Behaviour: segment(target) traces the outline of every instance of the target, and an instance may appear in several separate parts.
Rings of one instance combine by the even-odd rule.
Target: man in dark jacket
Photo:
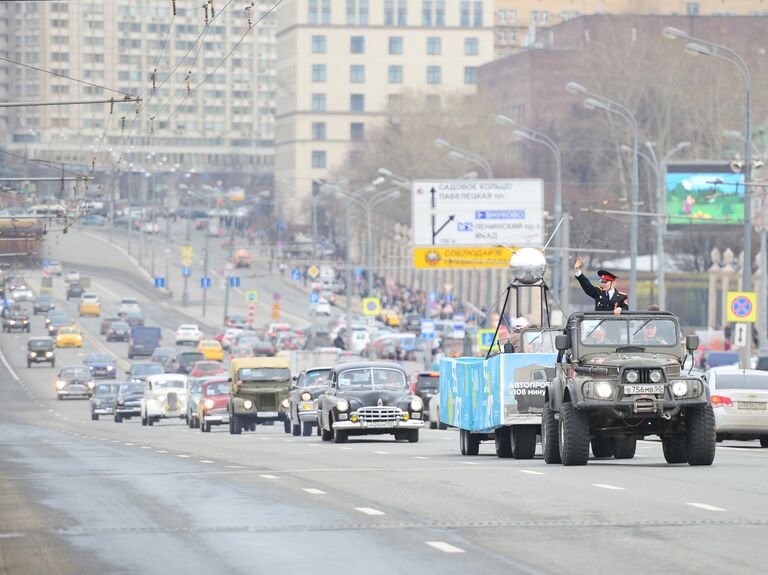
[[[617,276],[605,270],[598,270],[598,276],[600,279],[599,287],[594,286],[584,275],[581,271],[582,260],[577,256],[575,264],[575,275],[584,292],[595,301],[595,311],[611,311],[617,315],[621,313],[621,310],[628,310],[628,299],[626,294],[615,289],[614,284]]]

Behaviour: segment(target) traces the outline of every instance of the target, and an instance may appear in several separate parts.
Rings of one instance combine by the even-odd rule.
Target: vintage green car
[[[290,432],[290,418],[288,411],[290,404],[288,395],[293,383],[288,360],[277,358],[265,357],[263,358],[235,358],[231,360],[229,381],[230,393],[228,408],[230,434],[239,434],[244,430],[255,431],[256,424],[272,424],[276,421],[283,421],[286,432]]]

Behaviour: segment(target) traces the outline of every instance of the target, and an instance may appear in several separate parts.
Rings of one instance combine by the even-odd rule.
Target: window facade
[[[312,122],[312,139],[314,140],[321,141],[326,140],[326,122]]]
[[[365,127],[363,123],[355,122],[350,124],[350,141],[363,141],[365,138]]]
[[[326,94],[322,93],[313,93],[312,96],[311,107],[312,111],[326,111]]]
[[[404,46],[403,45],[403,38],[399,36],[395,36],[393,37],[389,37],[389,55],[402,55]]]
[[[312,64],[312,83],[326,83],[326,68],[325,64]]]
[[[312,150],[312,168],[318,169],[322,169],[326,168],[327,163],[326,156],[326,152],[323,150]]]
[[[460,11],[460,25],[463,27],[483,27],[483,0],[477,0],[473,1],[467,0],[462,0],[459,5]]]
[[[468,85],[477,85],[477,67],[471,66],[467,66],[464,70],[464,83]]]
[[[353,54],[365,54],[365,36],[352,36],[350,40],[350,52]]]
[[[350,83],[365,83],[365,67],[362,65],[350,65]]]
[[[399,65],[390,65],[388,71],[388,80],[390,84],[401,84],[403,81],[403,67]]]
[[[469,37],[465,39],[465,48],[464,52],[466,56],[475,56],[479,54],[479,39],[476,37]]]
[[[441,38],[437,37],[427,37],[427,55],[441,55]]]
[[[326,36],[322,35],[313,35],[312,38],[312,53],[319,54],[325,54],[327,50],[327,40]]]
[[[441,66],[427,66],[427,84],[441,84]]]
[[[351,94],[350,99],[350,111],[355,112],[363,112],[365,109],[365,96],[362,94]]]

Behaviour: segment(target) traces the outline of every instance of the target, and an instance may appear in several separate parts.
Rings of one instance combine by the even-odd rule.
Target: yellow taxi
[[[253,264],[253,260],[249,251],[245,249],[240,249],[235,252],[233,260],[234,265],[238,268],[250,268]]]
[[[381,313],[380,317],[384,324],[391,327],[397,327],[401,325],[401,320],[397,312],[390,310],[384,309]]]
[[[68,326],[63,326],[58,329],[56,337],[56,347],[82,347],[82,339],[83,341],[82,333],[79,327],[72,325]]]
[[[100,315],[100,300],[98,296],[92,293],[85,292],[81,297],[78,310],[80,316],[89,315],[93,315],[97,317]]]
[[[206,359],[210,361],[224,361],[224,351],[221,345],[217,340],[204,339],[199,342],[196,351],[203,353]]]

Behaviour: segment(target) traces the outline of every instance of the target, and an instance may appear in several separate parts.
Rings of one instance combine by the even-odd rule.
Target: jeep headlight
[[[253,408],[253,402],[250,400],[245,400],[243,403],[243,408],[247,410],[249,410]]]
[[[32,358],[36,357],[36,352],[32,351],[31,351],[27,353],[30,358]]]
[[[659,383],[662,379],[662,372],[658,370],[652,370],[650,373],[650,378],[651,382],[655,383]]]
[[[206,409],[211,409],[213,408],[215,404],[214,400],[210,399],[206,399],[208,400],[205,400],[204,405]]]
[[[625,374],[625,378],[627,382],[632,383],[633,383],[637,382],[639,378],[639,374],[637,371],[633,370],[628,370]]]
[[[56,387],[58,390],[62,390],[66,385],[66,382],[61,380],[58,380],[56,383]]]
[[[421,399],[417,397],[416,397],[412,399],[410,403],[410,407],[412,411],[421,411],[423,408],[423,403]]]
[[[290,406],[290,401],[287,399],[283,399],[281,403],[282,407],[285,409],[289,408]]]
[[[47,357],[51,357],[53,356],[53,352],[51,351],[49,351],[45,353],[46,358]]]
[[[613,388],[608,381],[600,381],[595,384],[594,391],[597,397],[601,399],[609,399],[613,394]]]
[[[304,401],[310,401],[312,397],[311,393],[306,391],[301,394],[301,400]]]
[[[675,397],[684,397],[688,392],[689,387],[687,381],[683,380],[676,380],[672,385],[672,392]]]
[[[9,319],[9,325],[14,325],[16,323],[15,320],[11,319],[10,321]]]
[[[345,412],[349,410],[349,404],[348,400],[344,399],[340,399],[337,404],[336,407],[339,412]]]

